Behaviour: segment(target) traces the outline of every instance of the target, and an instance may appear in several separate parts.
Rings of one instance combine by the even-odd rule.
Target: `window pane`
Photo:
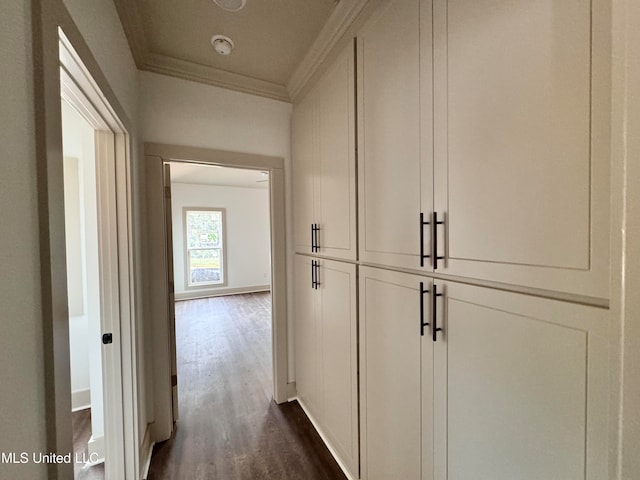
[[[218,211],[186,211],[187,248],[222,248],[222,213]]]
[[[223,283],[222,271],[221,249],[194,249],[189,251],[189,262],[190,284],[213,283]]]

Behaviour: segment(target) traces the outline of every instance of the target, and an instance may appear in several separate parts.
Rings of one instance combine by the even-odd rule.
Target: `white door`
[[[432,420],[433,416],[433,343],[428,333],[428,326],[422,327],[422,322],[428,322],[430,309],[428,293],[421,294],[420,281],[426,290],[430,289],[429,280],[412,275],[361,266],[359,275],[360,289],[360,362],[361,402],[361,466],[362,478],[368,480],[402,479],[407,480],[431,480],[433,476]],[[421,317],[421,298],[424,309]]]
[[[457,275],[608,298],[609,222],[609,198],[610,24],[608,0],[542,0],[534,2],[497,2],[493,0],[434,0],[435,193],[437,210],[446,221],[446,238],[442,229],[440,254],[447,256],[441,272]]]
[[[435,343],[435,417],[436,480],[538,480],[542,479],[591,480],[607,478],[608,390],[607,310],[450,282],[434,281],[445,296],[437,298],[437,318],[442,329]]]
[[[432,198],[431,176],[432,154],[431,136],[428,132],[431,127],[431,111],[421,113],[421,88],[430,88],[430,40],[420,33],[421,15],[431,18],[428,3],[417,0],[399,1],[388,1],[373,16],[358,35],[358,152],[360,261],[420,269],[420,208],[431,210]],[[429,63],[422,62],[425,72],[421,75],[421,53]],[[421,193],[424,173],[425,192]],[[425,238],[427,251],[430,242]]]
[[[319,135],[318,177],[316,201],[316,210],[319,223],[318,242],[318,253],[333,257],[356,260],[356,192],[355,125],[355,93],[354,48],[350,43],[345,50],[323,76],[317,86],[318,129]]]
[[[355,264],[318,259],[317,275],[319,300],[319,324],[318,335],[321,339],[322,347],[319,352],[321,365],[322,405],[321,425],[332,446],[352,474],[357,478],[359,459],[358,428],[358,354],[356,293],[357,293]]]

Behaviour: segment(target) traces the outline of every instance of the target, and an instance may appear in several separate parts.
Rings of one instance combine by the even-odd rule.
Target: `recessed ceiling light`
[[[223,9],[232,12],[236,12],[242,9],[246,5],[246,0],[214,0],[214,3]]]
[[[234,47],[233,41],[229,38],[223,35],[214,35],[211,39],[211,43],[218,54],[223,55],[229,55],[232,51]]]

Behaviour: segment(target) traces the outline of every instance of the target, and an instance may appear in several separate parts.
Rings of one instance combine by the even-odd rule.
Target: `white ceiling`
[[[268,189],[269,184],[268,179],[268,175],[256,170],[241,169],[226,167],[221,167],[172,162],[171,165],[171,179],[172,183],[178,183],[225,186],[264,189]]]
[[[310,53],[316,56],[335,39],[331,37],[318,38],[325,25],[337,38],[346,27],[344,17],[361,8],[367,2],[363,0],[247,0],[245,8],[237,12],[229,12],[216,5],[213,0],[114,0],[138,68],[279,99],[290,100],[287,84],[296,69]],[[215,33],[229,36],[236,46],[231,55],[223,57],[215,52],[209,40]]]

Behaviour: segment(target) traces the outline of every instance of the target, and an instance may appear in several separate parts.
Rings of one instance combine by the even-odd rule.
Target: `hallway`
[[[176,328],[180,416],[173,437],[155,447],[148,478],[152,480],[189,478],[237,480],[270,479],[310,480],[315,479],[341,479],[345,477],[298,404],[293,402],[278,406],[272,400],[271,335],[271,293],[256,293],[176,302]]]

